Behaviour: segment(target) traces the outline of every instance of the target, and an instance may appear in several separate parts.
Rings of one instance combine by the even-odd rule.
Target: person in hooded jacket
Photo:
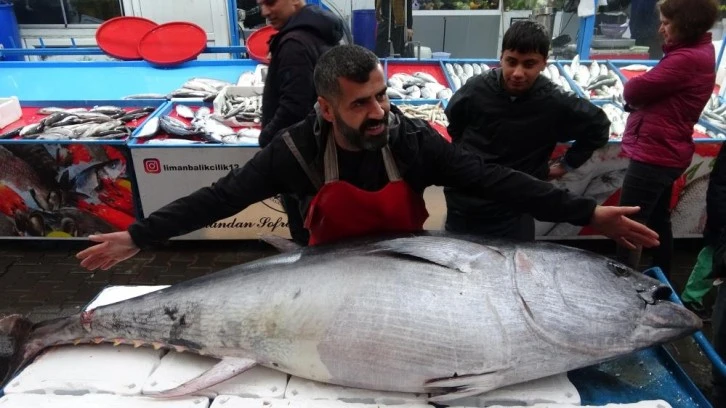
[[[661,244],[653,253],[652,266],[658,266],[668,278],[671,269],[672,235],[670,207],[673,185],[691,163],[695,147],[693,140],[693,129],[713,92],[715,81],[715,54],[710,29],[717,19],[719,6],[716,0],[663,0],[658,3],[661,24],[659,31],[664,40],[664,57],[649,71],[626,82],[624,88],[625,111],[630,111],[622,141],[622,151],[630,160],[622,185],[620,205],[639,205],[642,210],[633,217],[657,231],[661,239]],[[618,260],[634,268],[639,268],[641,251],[618,247],[616,255]]]
[[[305,0],[257,0],[262,14],[278,32],[270,42],[270,63],[264,87],[261,124],[262,128],[259,138],[260,147],[264,147],[270,143],[278,132],[304,119],[312,110],[317,97],[313,81],[313,74],[317,61],[324,52],[342,42],[349,41],[346,25],[341,19],[329,12],[314,5],[306,5]],[[302,246],[308,242],[308,232],[303,225],[299,199],[292,195],[282,195],[281,200],[288,218],[288,226],[293,239]]]
[[[588,101],[562,89],[540,73],[547,68],[547,58],[550,46],[550,37],[543,25],[534,21],[518,21],[511,25],[503,37],[501,67],[471,78],[453,96],[445,111],[449,121],[448,131],[453,143],[478,154],[487,162],[506,166],[543,180],[561,177],[568,171],[579,167],[589,159],[595,150],[605,145],[609,137],[610,121],[601,109]],[[477,191],[449,187],[444,190],[447,206],[446,231],[486,235],[531,241],[535,238],[534,219],[529,215],[487,198]],[[557,143],[572,141],[573,145],[555,164],[548,165]]]

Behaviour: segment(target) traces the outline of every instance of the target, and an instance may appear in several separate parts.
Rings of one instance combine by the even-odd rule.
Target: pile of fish
[[[446,127],[448,126],[448,119],[440,103],[438,104],[412,105],[406,104],[396,105],[406,116],[420,119]]]
[[[451,79],[453,92],[457,90],[471,78],[476,75],[484,73],[490,70],[490,67],[484,63],[464,63],[463,65],[458,63],[446,63],[445,67]]]
[[[246,96],[238,96],[228,92],[223,92],[222,97],[215,99],[215,106],[219,107],[219,114],[225,119],[233,119],[241,125],[260,124],[262,113],[262,95]]]
[[[573,92],[572,88],[566,78],[562,75],[561,75],[559,70],[555,64],[548,64],[546,68],[542,71],[542,75],[550,79],[554,83],[560,87],[567,92]]]
[[[211,109],[205,106],[200,107],[195,111],[188,105],[178,104],[174,106],[174,111],[179,118],[169,115],[162,115],[148,120],[134,137],[138,140],[143,141],[147,144],[200,144],[204,143],[219,144],[252,144],[257,145],[260,129],[254,128],[245,128],[238,130],[224,123],[225,117],[213,113]],[[165,134],[167,138],[159,139],[155,138],[161,133]]]
[[[148,115],[156,109],[155,107],[144,107],[127,111],[122,108],[114,106],[95,106],[90,109],[80,107],[76,108],[44,107],[38,110],[38,114],[47,116],[38,122],[18,128],[0,135],[0,139],[16,138],[42,140],[117,140],[124,139],[130,136],[135,127],[129,126],[130,122],[136,121]]]
[[[701,320],[686,308],[670,301],[671,287],[615,261],[593,253],[545,242],[520,243],[434,233],[418,236],[369,238],[365,240],[298,249],[233,267],[143,295],[65,317],[33,323],[19,314],[0,318],[0,335],[5,345],[3,356],[9,366],[2,387],[46,348],[64,345],[109,343],[152,347],[205,355],[221,359],[215,366],[182,385],[152,394],[158,398],[191,395],[260,365],[305,379],[363,389],[430,394],[429,402],[445,402],[595,364],[690,335],[703,326]]]
[[[723,136],[723,133],[726,132],[726,103],[723,103],[718,95],[712,94],[701,115],[701,119],[719,131],[719,134]],[[726,137],[715,137],[721,139],[726,138]]]
[[[393,74],[388,80],[387,96],[391,99],[450,99],[453,94],[452,90],[438,82],[432,75],[425,72],[415,72],[413,75],[402,73]]]
[[[623,110],[621,105],[612,103],[605,103],[601,108],[606,114],[611,122],[610,129],[610,140],[622,140],[623,133],[624,133],[629,113]]]
[[[211,78],[195,77],[188,80],[179,88],[168,94],[161,94],[151,93],[128,95],[122,99],[161,99],[200,98],[206,101],[212,101],[224,87],[235,85],[229,82]]]
[[[597,99],[604,100],[610,100],[624,104],[622,99],[623,87],[622,81],[618,75],[604,64],[600,64],[594,60],[589,66],[585,64],[581,64],[577,55],[572,61],[572,63],[563,65],[565,72],[573,81],[585,98],[593,100]]]

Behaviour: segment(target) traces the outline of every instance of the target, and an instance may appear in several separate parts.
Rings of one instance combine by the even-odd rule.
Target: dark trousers
[[[380,58],[394,57],[390,53],[390,45],[388,42],[389,37],[388,33],[389,29],[387,17],[378,23],[376,39],[375,54]],[[403,55],[405,42],[404,39],[405,31],[403,26],[394,24],[391,30],[391,39],[395,54]]]
[[[309,231],[304,226],[304,221],[302,213],[300,200],[295,196],[282,194],[281,197],[281,202],[288,218],[288,227],[292,238],[297,244],[305,246],[308,245],[309,239]]]
[[[494,217],[490,218],[474,218],[465,216],[453,211],[448,211],[445,226],[446,231],[458,233],[505,238],[520,241],[534,241],[535,237],[535,227],[533,217],[527,214],[513,214],[509,216]]]
[[[717,295],[712,316],[713,344],[716,351],[722,360],[726,361],[726,289],[723,284],[718,286]],[[722,375],[714,368],[712,372],[713,382],[713,397],[714,407],[726,407],[726,378]]]
[[[621,192],[620,206],[640,206],[641,210],[630,218],[646,225],[659,234],[660,245],[654,251],[652,266],[658,266],[666,276],[670,278],[671,262],[671,256],[673,245],[670,206],[673,184],[678,179],[685,169],[680,169],[648,164],[631,160],[625,175]],[[639,266],[642,248],[631,250],[618,246],[616,254],[617,259],[637,270]]]

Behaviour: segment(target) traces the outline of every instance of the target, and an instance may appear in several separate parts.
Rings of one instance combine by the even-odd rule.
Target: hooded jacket
[[[277,34],[271,39],[270,46],[271,59],[263,93],[262,122],[262,131],[259,138],[261,147],[266,146],[279,131],[304,119],[310,113],[317,98],[314,86],[313,75],[315,66],[320,56],[327,50],[340,43],[346,32],[345,22],[331,13],[313,5],[307,5],[293,15]]]
[[[557,143],[574,141],[564,156],[564,164],[570,168],[577,168],[587,161],[595,150],[605,145],[609,138],[610,121],[601,109],[585,99],[564,91],[541,74],[528,92],[517,97],[508,94],[502,85],[502,69],[493,69],[484,74],[473,77],[455,93],[445,111],[450,124],[447,129],[453,143],[478,154],[485,162],[499,164],[545,180],[549,173],[549,161]],[[481,196],[478,192],[447,188],[445,190],[448,209],[461,215],[478,218],[486,213],[494,217],[514,215],[511,210]]]
[[[690,165],[695,148],[692,136],[694,127],[713,91],[715,80],[715,53],[710,33],[707,33],[694,44],[672,44],[663,47],[665,55],[657,65],[644,74],[625,82],[623,96],[627,104],[626,109],[631,112],[628,118],[622,142],[623,151],[627,157],[640,162],[667,167],[684,169]]]

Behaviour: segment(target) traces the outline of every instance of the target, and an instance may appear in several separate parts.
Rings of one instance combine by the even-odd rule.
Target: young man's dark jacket
[[[531,175],[545,181],[549,173],[549,161],[557,143],[575,141],[564,156],[565,164],[573,169],[579,167],[589,159],[594,151],[608,143],[610,122],[603,110],[588,101],[564,91],[541,74],[529,91],[515,99],[505,91],[502,85],[502,69],[495,69],[472,78],[454,94],[446,109],[446,113],[450,124],[447,129],[453,143],[479,155],[485,162],[499,164]],[[448,211],[470,219],[475,223],[477,219],[506,216],[517,217],[518,212],[506,204],[493,202],[490,197],[484,197],[480,192],[452,187],[445,189]]]
[[[394,105],[391,109],[392,115],[389,144],[402,178],[417,192],[422,194],[425,188],[432,185],[444,185],[481,191],[483,196],[499,199],[507,205],[522,211],[529,211],[538,219],[584,225],[589,224],[596,205],[594,200],[573,195],[550,184],[504,167],[486,163],[481,158],[447,142],[422,120],[406,118]],[[268,146],[260,151],[240,169],[235,169],[209,187],[202,188],[188,196],[178,199],[130,226],[129,231],[136,245],[143,248],[166,239],[190,232],[237,213],[250,205],[281,193],[294,194],[300,197],[311,197],[316,193],[316,189],[294,156],[282,137],[276,137]],[[374,191],[381,189],[388,181],[381,151],[350,152],[338,148],[339,178],[365,190]],[[304,120],[286,130],[307,163],[323,178],[322,158],[329,125],[313,113]]]
[[[272,39],[270,45],[271,58],[267,77],[263,93],[262,124],[263,128],[259,138],[262,147],[268,144],[279,131],[302,120],[310,113],[317,99],[313,79],[314,68],[320,56],[326,51],[339,43],[344,38],[345,28],[343,21],[331,13],[313,5],[307,5],[292,16],[281,30]]]

